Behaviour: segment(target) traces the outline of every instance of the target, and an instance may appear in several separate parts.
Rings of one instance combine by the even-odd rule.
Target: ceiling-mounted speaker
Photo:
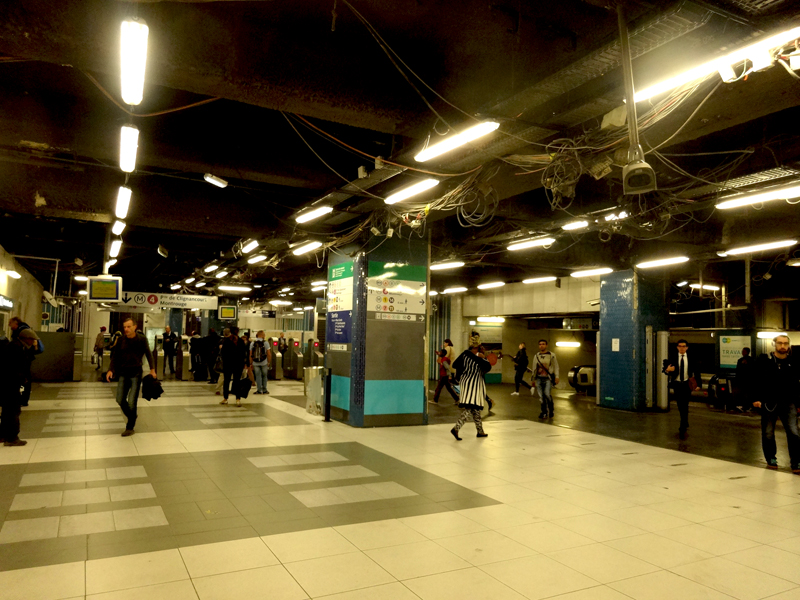
[[[654,191],[657,189],[656,175],[652,167],[644,160],[638,159],[625,165],[622,172],[623,188],[624,195],[639,194]]]
[[[159,255],[160,255],[165,258],[169,257],[168,256],[168,250],[164,246],[159,244],[157,250]]]

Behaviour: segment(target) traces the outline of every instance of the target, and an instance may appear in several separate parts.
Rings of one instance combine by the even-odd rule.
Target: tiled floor
[[[449,425],[359,430],[336,423],[323,423],[286,400],[303,393],[300,383],[270,382],[271,395],[250,397],[242,409],[220,406],[211,385],[167,382],[165,396],[154,404],[141,403],[142,427],[129,439],[102,425],[116,417],[112,386],[90,383],[39,386],[23,416],[23,433],[31,442],[24,448],[0,448],[0,599],[217,600],[232,598],[383,600],[488,598],[581,600],[800,599],[800,477],[609,437],[522,420],[486,419],[488,438],[479,440],[468,434],[459,444],[448,434]]]

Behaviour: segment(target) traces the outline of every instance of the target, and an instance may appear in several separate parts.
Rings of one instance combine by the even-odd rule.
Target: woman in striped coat
[[[453,366],[456,370],[461,392],[459,406],[463,411],[451,433],[457,440],[461,440],[458,434],[460,429],[471,416],[475,424],[478,438],[489,436],[483,431],[481,413],[485,405],[486,391],[484,376],[491,368],[490,363],[485,359],[482,347],[474,346],[464,351],[456,360]]]

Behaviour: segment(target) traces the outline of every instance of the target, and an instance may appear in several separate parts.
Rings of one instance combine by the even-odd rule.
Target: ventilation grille
[[[794,176],[800,175],[800,171],[786,167],[779,167],[735,178],[724,183],[725,189],[737,189]],[[721,191],[720,186],[712,185],[706,185],[689,190],[680,194],[679,197],[689,199],[697,198],[708,195],[717,193]]]
[[[742,11],[750,15],[756,15],[773,9],[781,5],[786,4],[786,0],[728,0],[728,3]]]

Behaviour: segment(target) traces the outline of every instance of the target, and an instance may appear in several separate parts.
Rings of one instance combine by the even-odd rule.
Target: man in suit
[[[679,437],[685,439],[688,426],[688,407],[693,389],[701,387],[700,364],[689,357],[688,351],[688,342],[684,339],[680,339],[677,344],[677,354],[672,356],[666,363],[663,370],[670,378],[671,383],[680,415]]]

